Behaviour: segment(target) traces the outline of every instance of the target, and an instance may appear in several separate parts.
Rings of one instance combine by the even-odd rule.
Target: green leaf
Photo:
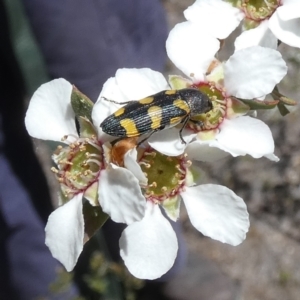
[[[78,119],[80,130],[80,137],[87,138],[92,138],[93,136],[97,136],[97,132],[94,126],[89,119],[85,117],[79,116]]]
[[[82,117],[84,117],[88,119],[92,122],[91,113],[92,113],[93,105],[94,105],[92,101],[85,95],[78,90],[74,85],[73,88],[71,98],[71,104],[74,112],[77,118]]]
[[[83,206],[83,212],[85,228],[85,237],[84,242],[88,241],[94,234],[98,229],[102,227],[109,217],[106,213],[103,212],[101,207],[99,206],[92,206],[88,201],[84,201]]]
[[[294,106],[298,103],[295,100],[285,96],[286,95],[281,94],[278,89],[276,85],[274,89],[271,94],[271,95],[273,98],[274,99],[280,101],[282,104],[290,106]]]
[[[252,100],[238,99],[248,105],[250,108],[250,110],[268,109],[272,109],[276,107],[278,105],[279,101],[280,100],[275,100],[271,101],[267,100],[262,101],[258,100]]]
[[[279,103],[277,106],[281,115],[284,116],[290,113],[290,112],[283,103]]]

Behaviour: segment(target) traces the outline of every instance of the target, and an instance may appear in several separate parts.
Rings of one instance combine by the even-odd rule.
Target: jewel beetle
[[[183,125],[179,132],[182,142],[185,143],[185,142],[182,136],[182,130],[190,119],[192,122],[194,117],[209,111],[213,108],[212,103],[208,96],[197,89],[191,88],[186,88],[179,90],[165,90],[137,101],[130,101],[106,118],[100,125],[100,126],[105,133],[112,136],[119,137],[119,139],[130,137],[137,137],[146,134],[150,135],[157,131],[172,127],[182,123]],[[104,98],[105,100],[120,104],[124,104],[124,103],[120,103]]]

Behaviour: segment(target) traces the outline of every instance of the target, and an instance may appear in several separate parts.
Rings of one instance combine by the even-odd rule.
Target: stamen
[[[174,175],[177,179],[181,178],[182,175],[176,172]]]
[[[98,154],[94,153],[95,154],[89,154],[89,158],[92,157],[100,159],[102,157]]]
[[[90,140],[88,142],[91,146],[95,147],[100,153],[104,152],[102,150],[102,147],[101,147],[97,144],[93,142]]]
[[[149,155],[153,157],[153,159],[156,155],[156,152],[149,152],[145,151],[144,154],[144,155],[149,156]]]
[[[79,146],[79,149],[81,152],[86,151],[86,146],[82,144],[82,145]]]
[[[191,167],[192,163],[192,161],[191,160],[187,160],[184,164],[184,165],[186,168]]]
[[[153,183],[147,186],[150,187],[153,188],[151,187],[156,188],[157,187],[157,183],[154,181],[155,182],[151,182]]]
[[[54,173],[58,174],[59,172],[55,167],[51,167],[51,171]]]
[[[141,162],[140,160],[139,165],[143,166],[142,165],[146,166],[144,167],[148,169],[152,166],[150,164],[142,161]]]
[[[181,174],[185,174],[186,172],[183,170],[182,170],[180,165],[177,165],[175,166],[176,168]]]
[[[166,191],[167,193],[168,188],[165,186],[164,185],[161,189],[161,191],[165,193]]]
[[[97,160],[93,159],[89,159],[88,162],[88,164],[94,163],[95,164],[99,166],[99,167],[102,166],[101,162]]]

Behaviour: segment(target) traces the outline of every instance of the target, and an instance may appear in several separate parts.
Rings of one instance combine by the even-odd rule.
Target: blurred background
[[[282,118],[276,109],[267,112],[259,113],[259,117],[270,126],[275,140],[275,154],[281,159],[277,164],[264,158],[257,160],[250,157],[229,158],[210,164],[201,164],[207,173],[205,181],[227,186],[244,199],[247,204],[251,222],[250,230],[245,241],[237,247],[229,246],[204,237],[191,226],[183,206],[181,219],[188,252],[187,266],[164,286],[165,298],[139,298],[143,299],[187,299],[232,300],[236,299],[251,300],[300,300],[300,148],[300,107],[291,108],[291,113]],[[5,0],[10,26],[13,47],[25,81],[27,102],[35,90],[43,83],[49,80],[54,73],[50,74],[39,44],[31,30],[30,24],[20,0]],[[288,65],[288,74],[279,85],[280,92],[297,101],[300,97],[300,50],[281,44],[279,50]],[[50,170],[51,164],[50,158],[51,152],[45,143],[34,140],[34,147],[46,175],[52,200],[55,206],[58,186]],[[183,11],[195,1],[189,0],[163,0],[162,3],[169,30],[178,22],[184,21]],[[156,63],[148,63],[146,58],[138,63],[131,61],[126,66],[131,67],[148,66],[157,70],[165,70],[166,74],[179,74],[178,70],[167,60],[163,52]],[[233,48],[229,38],[224,48],[229,50],[223,57],[229,56]],[[111,66],[112,71],[125,66],[120,60]],[[115,72],[105,69],[105,80]],[[104,79],[97,78],[99,94]],[[131,283],[133,289],[142,287],[142,283]],[[163,28],[160,36],[161,40],[166,39],[166,33]],[[89,88],[84,82],[80,82],[84,91]],[[97,91],[91,90],[91,96],[95,98]],[[237,32],[233,32],[231,41],[233,41]],[[76,23],[76,17],[69,20]],[[160,18],[163,24],[164,14]]]

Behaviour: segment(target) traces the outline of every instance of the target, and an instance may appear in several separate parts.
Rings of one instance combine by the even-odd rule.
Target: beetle
[[[136,137],[149,133],[148,139],[154,132],[175,126],[178,124],[183,123],[183,125],[179,132],[181,140],[185,145],[185,142],[182,136],[182,131],[189,120],[193,121],[193,117],[208,112],[213,108],[212,103],[208,96],[197,89],[191,88],[187,88],[179,90],[165,90],[137,101],[133,101],[125,102],[126,105],[125,105],[109,116],[99,125],[105,133],[109,135],[119,137],[119,140],[128,137]],[[124,104],[124,103],[120,103],[104,98],[105,100],[120,104]],[[194,122],[202,123],[195,120]]]

